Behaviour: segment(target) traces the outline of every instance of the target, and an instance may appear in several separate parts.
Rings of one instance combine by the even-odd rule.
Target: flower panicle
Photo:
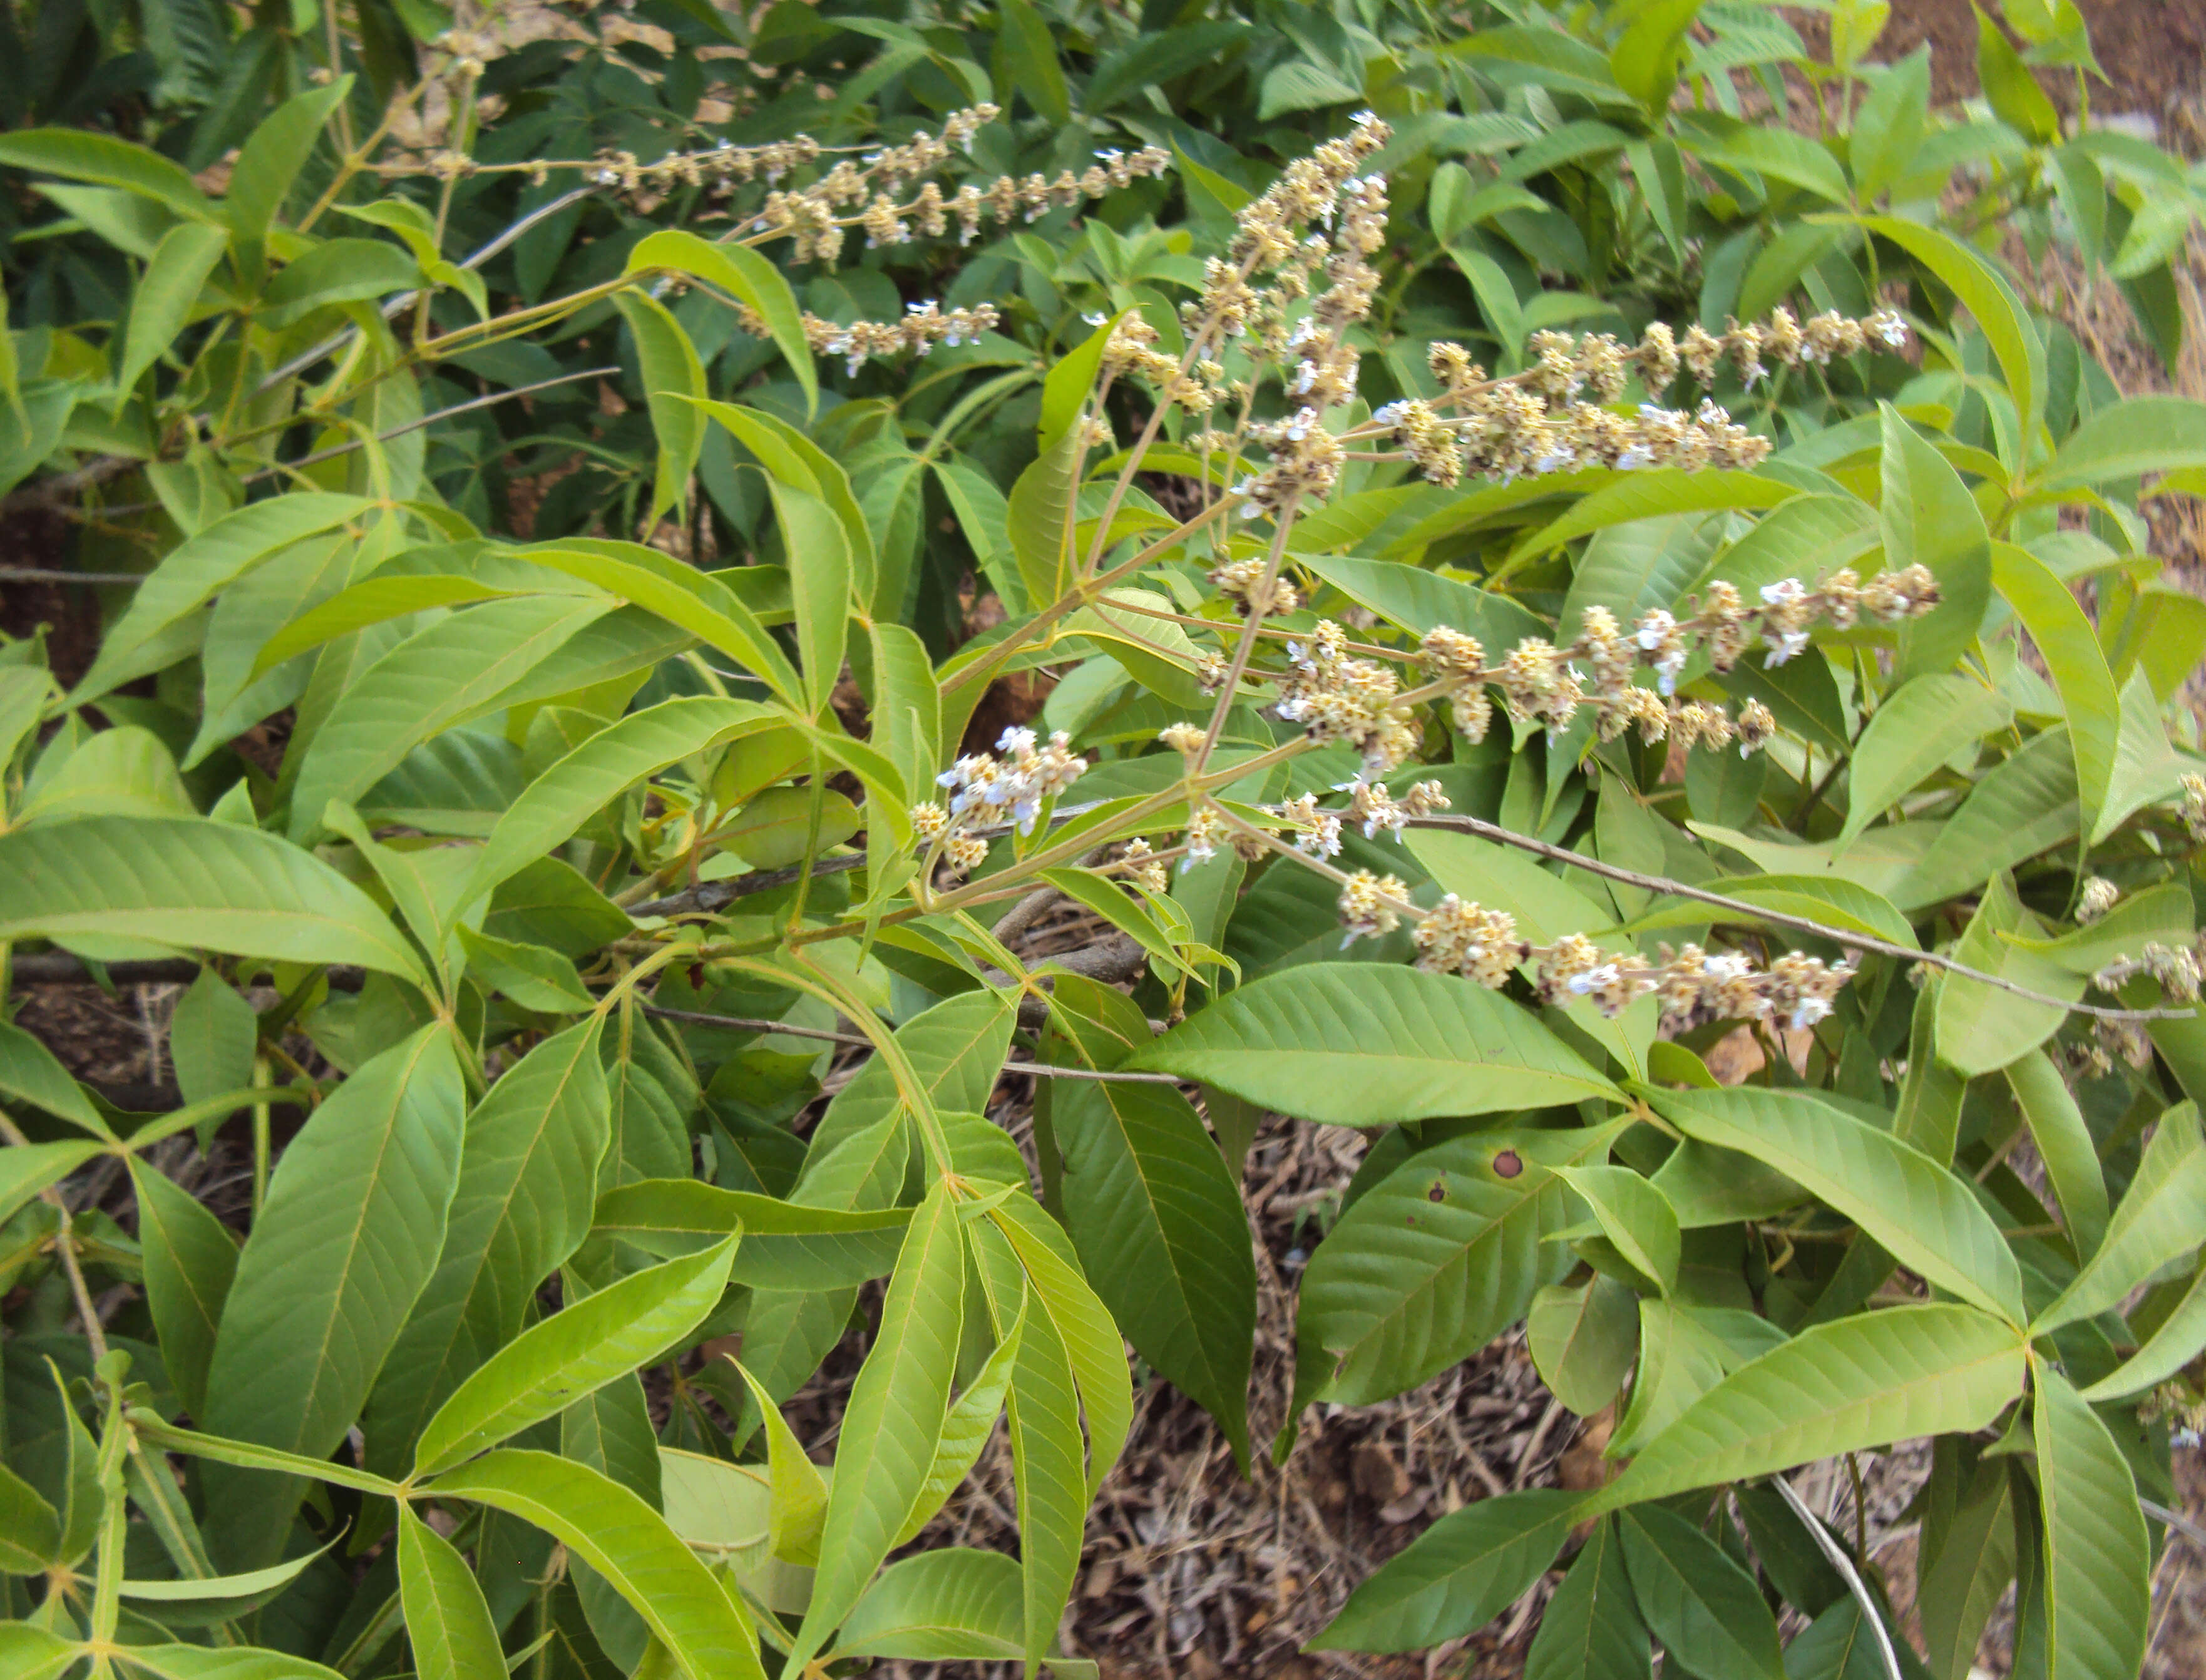
[[[984,302],[969,308],[957,307],[945,311],[934,300],[909,305],[902,319],[881,323],[864,319],[838,324],[805,311],[801,319],[805,338],[814,353],[844,357],[847,372],[854,375],[870,360],[909,353],[925,357],[939,344],[945,348],[977,343],[982,334],[995,330],[1002,319],[994,305]],[[748,305],[737,305],[737,325],[755,337],[768,337],[772,331],[764,317]]]
[[[995,751],[966,754],[937,777],[937,784],[947,792],[946,802],[927,801],[914,806],[911,814],[915,836],[922,846],[938,845],[953,873],[965,873],[986,858],[988,844],[986,831],[1010,825],[1023,834],[1031,833],[1045,807],[1074,783],[1087,768],[1087,762],[1072,751],[1069,736],[1058,730],[1041,743],[1032,729],[1014,725],[1003,731]]]
[[[1522,966],[1535,965],[1534,986],[1542,1002],[1558,1005],[1584,998],[1611,1019],[1649,995],[1660,998],[1666,1031],[1723,1020],[1770,1021],[1796,1030],[1810,1028],[1830,1014],[1836,994],[1855,972],[1851,966],[1788,951],[1760,970],[1742,953],[1710,954],[1691,944],[1677,951],[1663,944],[1656,962],[1632,951],[1612,956],[1581,933],[1566,933],[1543,948],[1520,938],[1513,916],[1450,894],[1419,916],[1411,934],[1421,969],[1458,974],[1497,990]],[[1400,903],[1400,892],[1361,871],[1342,894],[1339,911],[1351,934],[1389,931],[1414,909]]]

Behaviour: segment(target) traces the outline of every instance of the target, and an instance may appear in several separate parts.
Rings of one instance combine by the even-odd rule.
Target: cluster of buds
[[[1136,837],[1124,846],[1116,863],[1116,873],[1149,893],[1162,894],[1169,890],[1170,878],[1164,861],[1157,856],[1147,838]]]
[[[1499,988],[1521,965],[1535,965],[1534,986],[1541,1001],[1555,1005],[1585,998],[1612,1019],[1644,996],[1659,996],[1663,1004],[1663,1030],[1672,1032],[1717,1020],[1774,1021],[1797,1030],[1810,1028],[1830,1014],[1833,998],[1854,970],[1797,953],[1786,953],[1762,971],[1737,952],[1709,956],[1694,944],[1675,952],[1665,944],[1656,962],[1633,952],[1611,956],[1580,933],[1565,934],[1544,948],[1519,938],[1512,916],[1450,894],[1422,917],[1413,933],[1420,967],[1432,972],[1458,973],[1490,988]]]
[[[1478,384],[1460,397],[1458,415],[1446,419],[1428,401],[1403,400],[1384,405],[1373,417],[1431,482],[1452,486],[1466,470],[1502,481],[1598,466],[1628,470],[1650,467],[1750,468],[1767,458],[1770,441],[1734,423],[1726,410],[1706,400],[1694,414],[1643,403],[1632,415],[1584,402],[1553,406],[1525,384],[1503,382]]]
[[[452,28],[438,37],[434,45],[451,57],[450,70],[467,80],[480,79],[485,73],[487,62],[502,55],[504,46],[491,31],[478,32],[462,28]]]
[[[1266,468],[1234,486],[1234,493],[1244,498],[1240,512],[1244,518],[1279,514],[1303,499],[1321,500],[1337,486],[1345,456],[1339,441],[1323,426],[1315,407],[1305,406],[1289,419],[1252,426],[1249,436],[1272,451]]]
[[[2079,925],[2088,926],[2103,918],[2119,902],[2120,896],[2120,889],[2114,883],[2102,877],[2092,876],[2085,880],[2081,890],[2075,918]]]
[[[1786,953],[1760,971],[1741,953],[1708,954],[1695,944],[1677,951],[1663,944],[1656,962],[1633,952],[1612,956],[1579,933],[1565,934],[1544,948],[1520,938],[1512,915],[1449,894],[1418,920],[1412,934],[1420,968],[1433,973],[1457,973],[1489,988],[1501,988],[1521,966],[1534,965],[1534,988],[1542,1002],[1554,1005],[1585,998],[1611,1019],[1650,994],[1661,1001],[1663,1031],[1672,1033],[1714,1021],[1773,1022],[1795,1030],[1809,1028],[1830,1015],[1837,992],[1855,973],[1845,962],[1833,966],[1801,953]],[[1392,905],[1376,902],[1387,888],[1364,873],[1353,879],[1340,898],[1340,913],[1353,938],[1361,932],[1389,931],[1404,915],[1417,914],[1394,889]]]
[[[1714,336],[1695,324],[1676,344],[1675,354],[1687,372],[1703,387],[1714,384],[1720,362],[1729,359],[1749,389],[1768,372],[1764,356],[1789,369],[1804,362],[1824,366],[1838,357],[1857,354],[1876,343],[1898,351],[1908,343],[1908,329],[1903,318],[1887,307],[1858,319],[1825,311],[1800,324],[1788,310],[1780,307],[1762,325],[1730,322],[1725,333]]]
[[[802,317],[803,332],[814,353],[844,357],[847,372],[855,375],[870,359],[909,353],[925,356],[938,344],[948,348],[979,342],[981,336],[999,325],[1000,318],[993,304],[983,303],[969,309],[960,307],[944,312],[933,300],[908,305],[905,317],[895,321],[835,323],[807,312]],[[771,332],[763,318],[747,306],[738,306],[737,319],[743,330],[760,337]]]
[[[1100,364],[1105,375],[1112,378],[1130,375],[1151,386],[1160,402],[1173,403],[1192,414],[1207,414],[1218,402],[1219,394],[1215,381],[1224,372],[1214,363],[1201,362],[1188,372],[1183,372],[1180,360],[1157,348],[1160,339],[1157,330],[1137,313],[1130,311],[1117,323],[1105,345]],[[1092,314],[1085,318],[1091,325],[1102,325],[1105,317]]]
[[[1386,145],[1392,134],[1390,127],[1368,112],[1358,114],[1348,135],[1321,145],[1309,156],[1291,162],[1270,188],[1237,213],[1237,232],[1228,252],[1227,271],[1243,277],[1285,270],[1309,271],[1310,253],[1303,247],[1303,232],[1315,224],[1332,225],[1345,195],[1352,195],[1362,162]],[[1196,311],[1200,319],[1210,319],[1215,314],[1207,292]]]
[[[2196,1003],[2200,996],[2202,973],[2198,951],[2150,941],[2137,955],[2122,956],[2094,974],[2093,986],[2109,993],[2118,992],[2127,981],[2142,974],[2157,981],[2167,997],[2179,1003]]]
[[[1011,825],[1023,834],[1030,833],[1046,806],[1077,780],[1088,764],[1071,751],[1069,736],[1060,730],[1040,745],[1033,730],[1015,725],[1002,732],[996,752],[966,754],[937,777],[938,785],[950,791],[947,807],[930,801],[914,806],[911,814],[915,833],[922,844],[938,845],[952,871],[962,874],[984,861],[988,849],[984,831]]]
[[[1290,670],[1279,675],[1280,693],[1273,710],[1284,720],[1302,725],[1311,739],[1321,742],[1344,741],[1359,749],[1366,780],[1402,764],[1419,742],[1411,708],[1399,702],[1399,682],[1392,670],[1379,663],[1347,656],[1343,631],[1331,621],[1321,621],[1307,640],[1287,643]]]
[[[1251,557],[1221,563],[1208,574],[1208,580],[1242,617],[1267,617],[1293,612],[1301,605],[1301,596],[1291,583],[1275,577],[1267,583],[1265,575],[1271,569],[1263,559]]]
[[[897,194],[907,185],[917,142],[870,156],[868,163],[840,162],[816,183],[772,194],[748,229],[756,234],[791,237],[798,259],[834,263],[841,254],[846,226],[862,226],[870,247],[902,244],[916,236],[942,237],[956,222],[960,244],[969,244],[986,223],[1033,222],[1054,209],[1071,208],[1132,184],[1137,179],[1161,176],[1171,164],[1171,153],[1152,146],[1130,153],[1112,150],[1097,153],[1098,161],[1079,174],[1065,170],[1053,179],[1039,174],[1000,176],[985,187],[969,182],[947,195],[932,180],[922,182],[915,195],[900,202]],[[925,149],[937,164],[950,154],[948,148],[936,142]]]
[[[2185,773],[2179,779],[2181,792],[2180,815],[2194,841],[2206,842],[2206,777],[2195,773]]]
[[[739,146],[724,140],[710,148],[669,153],[652,164],[642,163],[629,151],[609,151],[586,165],[536,164],[534,169],[540,184],[544,172],[553,167],[585,167],[593,184],[614,187],[632,196],[662,194],[678,187],[704,187],[721,194],[733,191],[736,187],[760,180],[774,184],[790,172],[816,161],[823,152],[819,141],[801,134],[757,146]]]

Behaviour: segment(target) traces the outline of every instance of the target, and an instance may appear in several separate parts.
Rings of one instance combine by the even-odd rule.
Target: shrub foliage
[[[2102,1680],[2139,1668],[2172,1435],[2197,1423],[2206,1326],[2206,1044],[2194,933],[2206,789],[2176,694],[2206,652],[2206,607],[2156,579],[2149,503],[2206,488],[2206,404],[2119,393],[2030,288],[2042,263],[2109,277],[2171,358],[2193,177],[2148,143],[2078,122],[2095,66],[2073,9],[2014,3],[1980,35],[1981,103],[1931,111],[1928,57],[1872,61],[1886,6],[1839,0],[1823,59],[1753,3],[1100,6],[641,5],[522,27],[408,0],[251,14],[168,0],[119,16],[49,3],[15,14],[0,164],[12,172],[0,479],[13,517],[69,520],[69,560],[107,607],[96,659],[58,678],[37,637],[0,649],[0,966],[188,982],[170,1039],[180,1107],[128,1112],[0,1024],[6,1322],[0,1649],[10,1675],[825,1675],[890,1657],[1093,1666],[1057,1646],[1088,1504],[1128,1437],[1130,1345],[1252,1461],[1247,1403],[1257,1276],[1237,1171],[1262,1111],[1372,1135],[1299,1284],[1295,1409],[1401,1395],[1517,1327],[1562,1403],[1613,1419],[1603,1486],[1495,1496],[1445,1516],[1354,1588],[1322,1646],[1415,1651],[1472,1632],[1563,1565],[1534,1674],[1775,1676],[1966,1675],[1989,1609],[2016,1582],[2018,1671]],[[1927,1656],[1899,1636],[1876,1564],[1799,1503],[1786,1472],[1927,1436],[1917,1596]],[[1017,1555],[911,1546],[1003,1422],[1016,1463]],[[826,1464],[780,1411],[853,1328],[867,1341]],[[228,1222],[182,1186],[217,1131],[251,1142],[250,1206]],[[1021,931],[1068,899],[1096,930],[1083,950],[1029,960]],[[1008,1068],[1033,1087],[1033,1165],[987,1111]],[[1762,1068],[1725,1085],[1708,1053],[1744,1035]]]

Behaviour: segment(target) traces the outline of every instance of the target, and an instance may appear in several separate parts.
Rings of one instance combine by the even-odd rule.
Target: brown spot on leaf
[[[1513,1150],[1505,1149],[1496,1154],[1493,1165],[1495,1174],[1504,1179],[1513,1179],[1520,1176],[1523,1170],[1523,1164],[1518,1153]]]

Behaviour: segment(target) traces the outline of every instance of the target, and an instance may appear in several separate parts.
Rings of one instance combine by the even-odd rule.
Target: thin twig
[[[2182,1534],[2197,1545],[2206,1548],[2206,1529],[2185,1516],[2152,1501],[2140,1499],[2140,1505],[2145,1515]]]
[[[2041,992],[1935,952],[1896,944],[1857,931],[1845,930],[1695,886],[1678,879],[1626,869],[1470,816],[1429,815],[1408,818],[1409,827],[1463,831],[1648,891],[1687,898],[1729,911],[1742,919],[1766,922],[1829,940],[1845,946],[1936,968],[2042,1004],[2108,1020],[2137,1021],[2195,1018],[2196,1009],[2117,1009],[2071,1000]]]
[[[1905,1680],[1889,1633],[1863,1581],[1846,1552],[1831,1536],[1782,1474],[1770,1477],[1772,1484],[1804,1525],[1831,1564],[1842,1575],[1859,1607],[1863,1618],[1875,1635],[1887,1680]]]

